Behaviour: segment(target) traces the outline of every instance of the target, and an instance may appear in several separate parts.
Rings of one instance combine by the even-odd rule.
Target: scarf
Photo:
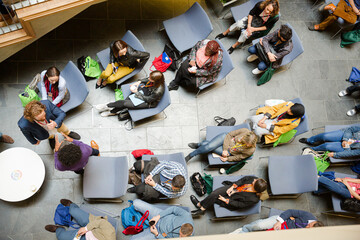
[[[44,78],[44,82],[47,94],[49,92],[51,92],[52,96],[52,100],[53,100],[59,95],[59,91],[58,86],[59,83],[57,82],[54,84],[50,84],[50,82],[46,76],[45,74]],[[63,105],[63,101],[62,100],[55,106],[60,107]]]

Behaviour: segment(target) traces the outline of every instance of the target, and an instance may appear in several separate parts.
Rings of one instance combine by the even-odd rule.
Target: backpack
[[[195,172],[190,178],[191,183],[194,190],[198,196],[203,196],[207,191],[205,184],[207,183],[205,181],[199,172]]]
[[[164,52],[173,60],[173,61],[169,67],[170,70],[174,71],[178,70],[177,69],[176,61],[180,58],[180,55],[177,50],[176,50],[169,45],[167,44],[166,43],[163,51]]]
[[[142,217],[142,215],[140,212],[136,211],[132,203],[134,202],[130,200],[127,201],[131,204],[129,207],[123,209],[121,213],[121,218],[124,229],[128,228],[130,226],[136,226],[139,221]],[[144,223],[143,228],[145,229],[149,227],[149,222],[147,219]]]
[[[173,61],[166,53],[167,52],[163,52],[159,57],[155,57],[154,61],[153,61],[151,66],[150,67],[150,71],[152,71],[151,69],[153,65],[158,71],[164,72],[169,68]]]
[[[121,232],[126,235],[132,235],[137,234],[143,231],[144,227],[144,222],[149,220],[147,220],[147,219],[149,215],[149,211],[147,210],[142,216],[136,225],[137,226],[130,226],[123,230],[125,231]]]
[[[142,156],[145,155],[153,155],[155,154],[151,151],[147,149],[138,149],[131,152],[131,153],[134,157],[137,160],[141,160]]]
[[[228,119],[223,118],[219,116],[215,116],[214,119],[217,123],[217,126],[234,126],[236,122],[236,119],[233,117],[232,117]]]
[[[85,58],[86,57],[82,56],[77,60],[78,67],[81,72],[84,76],[86,80],[87,81],[91,80],[95,78],[99,78],[99,77],[101,74],[100,66],[99,66],[98,62],[93,59],[89,56]]]
[[[345,80],[348,81],[354,84],[360,82],[360,70],[356,69],[358,68],[352,67],[352,70],[348,79]]]
[[[349,211],[359,212],[360,210],[360,201],[354,198],[346,198],[348,199],[343,199],[340,204],[341,208],[341,209]]]
[[[71,216],[69,212],[69,207],[61,204],[59,204],[55,210],[54,221],[56,225],[60,225],[69,227],[70,226],[77,229],[80,227],[73,226],[77,224],[71,220]]]

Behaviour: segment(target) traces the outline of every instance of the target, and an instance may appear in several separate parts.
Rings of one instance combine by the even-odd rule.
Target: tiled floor
[[[281,20],[276,26],[288,22],[295,28],[302,41],[305,51],[292,65],[290,69],[276,74],[270,82],[260,87],[255,86],[257,78],[252,75],[250,70],[256,66],[246,63],[247,49],[236,50],[231,56],[235,67],[228,78],[225,86],[223,81],[210,92],[195,98],[193,93],[182,90],[170,92],[172,104],[166,109],[167,119],[155,122],[150,122],[131,131],[125,130],[123,122],[119,122],[116,117],[103,118],[91,108],[93,104],[109,102],[114,99],[114,91],[110,88],[94,90],[95,80],[88,82],[90,93],[84,104],[68,114],[65,123],[72,129],[80,133],[84,142],[89,143],[93,138],[99,143],[102,156],[128,156],[130,164],[135,162],[129,152],[138,148],[149,148],[157,154],[182,151],[186,154],[191,152],[186,143],[198,141],[204,138],[205,132],[200,130],[208,125],[214,125],[213,117],[217,115],[225,117],[234,116],[240,124],[251,114],[248,110],[271,98],[282,99],[302,98],[305,104],[311,128],[331,124],[348,124],[358,122],[359,116],[349,118],[344,113],[356,103],[353,97],[338,98],[337,92],[349,85],[345,81],[349,74],[352,66],[357,66],[360,59],[358,43],[346,48],[339,48],[340,38],[329,40],[335,29],[321,33],[307,31],[307,26],[310,22],[321,20],[321,15],[315,10],[310,9],[314,0],[281,0]],[[40,192],[28,200],[17,203],[0,202],[0,239],[35,239],[55,239],[55,235],[45,231],[44,226],[52,221],[55,208],[60,198],[68,198],[77,203],[83,203],[81,177],[71,172],[60,172],[54,169],[53,156],[46,140],[38,146],[31,146],[18,129],[17,122],[22,113],[22,107],[17,96],[35,74],[55,64],[61,70],[69,60],[74,61],[83,54],[95,57],[97,52],[107,47],[112,40],[120,38],[128,28],[140,39],[144,46],[151,54],[151,59],[161,54],[164,45],[168,40],[164,31],[158,32],[163,20],[177,15],[185,11],[195,1],[191,0],[137,0],[127,1],[109,0],[108,2],[93,6],[0,64],[0,101],[1,131],[12,136],[15,140],[15,145],[0,145],[1,151],[11,147],[20,146],[32,149],[39,153],[46,166],[46,178]],[[322,215],[322,211],[331,209],[331,203],[327,196],[319,197],[307,193],[294,200],[267,200],[262,205],[282,209],[295,208],[310,211],[328,225],[355,224],[359,221]],[[270,155],[297,155],[301,153],[302,145],[295,141],[291,144],[273,149],[257,149],[253,159],[245,167],[235,174],[254,174],[264,177],[268,161],[258,158]],[[195,221],[196,235],[227,233],[245,224],[268,214],[268,209],[263,208],[261,214],[250,216],[243,220],[219,222],[211,222],[212,211],[208,211],[206,215]],[[210,35],[212,39],[232,23],[232,18],[218,19],[204,1],[199,1],[210,17],[214,30]],[[197,157],[188,164],[190,174],[202,170],[206,163],[205,157]],[[126,201],[122,204],[94,204],[119,216],[122,209],[128,205]],[[188,198],[194,192],[189,189],[185,196],[168,202],[193,207]],[[235,37],[221,40],[227,48],[235,41]],[[174,73],[168,70],[165,74],[167,84],[173,79]],[[348,167],[337,167],[336,172],[352,173]],[[121,232],[121,226],[117,234],[119,239],[127,239]],[[124,199],[133,199],[135,195],[127,194]],[[218,171],[207,171],[213,175],[218,175]],[[150,60],[145,68],[149,73]],[[144,77],[143,72],[136,77]],[[303,136],[311,136],[310,131]]]

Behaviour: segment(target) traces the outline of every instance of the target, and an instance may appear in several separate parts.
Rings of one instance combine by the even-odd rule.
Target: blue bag
[[[124,229],[128,228],[130,226],[136,226],[136,225],[139,221],[141,219],[142,215],[140,212],[136,211],[132,203],[134,202],[130,200],[127,201],[130,202],[131,205],[128,207],[123,209],[121,213],[121,218]],[[145,229],[149,227],[149,222],[150,221],[146,220],[143,226],[143,229]]]
[[[59,204],[55,210],[54,221],[56,225],[60,225],[69,227],[70,226],[76,229],[80,228],[78,227],[73,225],[77,225],[75,222],[71,221],[71,216],[69,212],[69,207],[61,204]]]
[[[358,68],[352,67],[352,70],[348,79],[345,79],[348,81],[355,84],[356,83],[360,82],[360,70],[356,69]]]

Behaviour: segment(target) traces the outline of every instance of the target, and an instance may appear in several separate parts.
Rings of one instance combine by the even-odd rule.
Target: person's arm
[[[41,72],[41,82],[40,80],[41,89],[39,89],[41,93],[42,99],[43,100],[47,100],[47,93],[44,81],[44,77],[46,73],[46,71],[42,71],[44,72]]]
[[[156,165],[154,169],[150,172],[150,175],[154,176],[159,173],[167,167],[167,165],[168,161],[162,161],[162,162]],[[157,159],[156,157],[153,158]]]
[[[195,75],[198,77],[206,77],[211,76],[221,71],[222,65],[223,56],[221,50],[218,54],[217,62],[215,63],[214,64],[212,68],[206,68],[208,69],[201,68],[197,68],[196,71]]]
[[[200,41],[198,41],[195,46],[191,49],[191,51],[189,55],[189,61],[195,61],[196,59],[196,53],[198,49],[199,49],[202,44],[202,43],[204,40]]]
[[[254,205],[259,202],[259,199],[256,197],[252,197],[250,198],[245,198],[247,199],[246,201],[243,199],[232,200],[231,198],[229,199],[228,206],[230,206],[235,209],[240,209],[249,207]],[[237,194],[239,194],[238,192]]]
[[[278,33],[278,30],[275,31],[262,38],[262,45],[266,53],[272,52],[270,50],[270,45],[269,41],[276,37]]]
[[[254,179],[257,179],[257,177],[251,176],[246,176],[238,180],[234,183],[237,186],[242,186],[244,184],[248,184],[252,183]]]
[[[299,210],[293,209],[289,209],[280,214],[279,218],[276,220],[279,220],[281,223],[289,219],[291,218],[289,217],[299,218],[303,218],[309,220],[317,220],[315,216],[312,214],[306,211]]]
[[[36,145],[37,145],[39,141],[36,139],[30,131],[20,128],[21,131],[26,138],[31,144]]]
[[[348,1],[351,6],[353,10],[356,14],[356,15],[360,15],[360,12],[358,8],[357,10],[356,4],[355,6],[354,0],[348,0]]]
[[[291,124],[283,125],[270,125],[269,129],[268,129],[269,131],[279,135],[283,134],[295,128],[299,125],[300,121],[296,120],[296,121],[289,123]]]
[[[340,152],[334,152],[334,156],[332,157],[337,158],[351,158],[360,157],[360,149],[355,149],[357,150],[347,150]]]
[[[62,110],[56,106],[52,103],[50,101],[50,108],[48,109],[55,117],[56,115],[56,119],[53,121],[55,121],[57,125],[56,128],[62,127],[61,126],[63,121],[66,115],[66,113]]]
[[[227,156],[227,161],[230,162],[237,162],[247,158],[251,156],[255,150],[255,147],[253,152],[240,152],[234,155],[232,155],[228,157]]]
[[[64,78],[63,78],[60,74],[58,87],[59,91],[58,96],[51,102],[55,105],[56,105],[61,102],[64,98],[66,93],[66,82]]]
[[[360,127],[358,126],[352,126],[344,129],[344,134],[342,140],[343,141],[348,141],[353,138],[353,134],[357,132],[360,132]]]
[[[175,192],[168,189],[164,187],[159,184],[156,183],[154,187],[153,188],[157,191],[169,198],[173,198],[180,197],[183,193],[183,191],[177,191]]]
[[[138,91],[135,93],[135,97],[140,99],[146,102],[146,103],[150,103],[155,102],[161,99],[163,95],[164,91],[159,91],[159,89],[157,89],[151,94],[152,95],[146,96]],[[159,86],[159,88],[162,87],[164,86]]]
[[[113,41],[111,44],[110,42],[110,47],[109,48],[110,52],[109,56],[110,54],[110,59],[109,60],[110,62],[108,63],[113,64],[116,62],[116,59],[112,50],[112,46],[114,43]],[[106,68],[106,66],[103,67]]]
[[[180,207],[174,206],[170,207],[169,207],[164,210],[160,212],[160,218],[162,218],[169,215],[173,215],[181,217],[185,217],[189,215],[189,213],[185,210]]]
[[[349,191],[352,197],[353,196],[355,199],[360,200],[360,198],[359,194],[356,193],[349,184],[348,182],[350,181],[351,182],[355,182],[351,179],[352,180],[349,180],[345,178],[344,177],[343,181],[342,181]]]
[[[292,50],[293,49],[293,45],[292,40],[289,40],[288,44],[287,44],[277,52],[274,55],[276,56],[276,60],[280,60],[281,59],[285,56],[289,54]]]
[[[148,58],[149,60],[150,54],[151,53],[140,51],[133,49],[132,54],[131,52],[132,57],[133,57],[139,60],[140,63],[142,63],[142,62],[147,60]]]

